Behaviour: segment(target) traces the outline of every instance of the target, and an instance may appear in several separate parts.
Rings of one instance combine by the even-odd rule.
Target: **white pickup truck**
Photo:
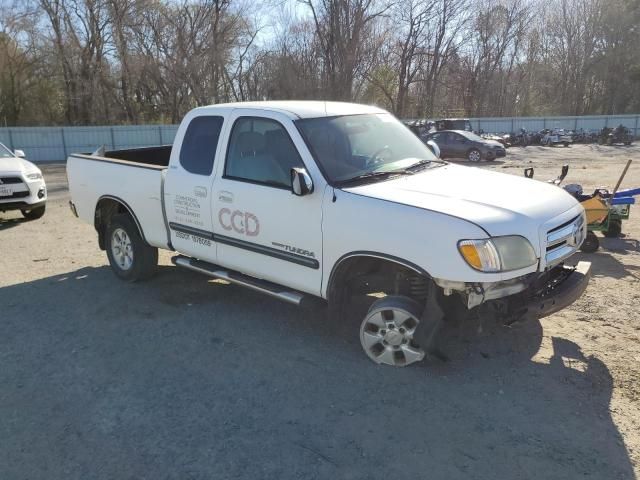
[[[359,336],[364,352],[375,362],[401,367],[420,360],[432,349],[434,336],[446,316],[470,312],[487,312],[505,322],[546,316],[574,302],[586,288],[591,271],[588,261],[572,267],[563,264],[580,246],[587,232],[583,208],[567,192],[545,183],[440,161],[413,133],[383,109],[355,104],[299,101],[226,104],[196,108],[183,119],[173,145],[70,156],[66,164],[74,214],[96,227],[99,244],[117,277],[133,282],[153,275],[159,248],[176,252],[173,264],[245,286],[295,304],[314,297],[328,301],[330,314],[341,314],[354,296],[366,296],[374,303],[360,321]]]

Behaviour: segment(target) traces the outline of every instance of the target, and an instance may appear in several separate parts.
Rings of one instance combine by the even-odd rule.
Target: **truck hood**
[[[577,206],[577,201],[562,189],[539,181],[477,168],[448,164],[444,166],[429,168],[413,175],[403,176],[395,179],[343,189],[348,192],[437,212],[467,220],[481,227],[492,236],[517,234],[526,236],[533,240],[539,236],[541,226],[550,220]]]
[[[29,161],[20,158],[14,157],[10,157],[8,158],[0,158],[0,173],[10,173],[8,172],[17,173],[32,173],[36,172],[40,173],[40,169]]]

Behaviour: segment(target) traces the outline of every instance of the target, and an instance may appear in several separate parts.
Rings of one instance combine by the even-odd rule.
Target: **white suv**
[[[45,213],[47,194],[45,182],[41,170],[35,165],[24,158],[24,152],[20,150],[13,152],[0,142],[0,212],[15,210],[20,210],[26,219],[30,220],[42,217]]]

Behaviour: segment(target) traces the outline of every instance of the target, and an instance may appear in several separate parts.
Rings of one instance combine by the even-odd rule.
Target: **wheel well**
[[[104,197],[99,200],[96,206],[94,217],[94,226],[98,234],[98,240],[100,249],[105,251],[106,245],[106,231],[114,216],[120,214],[126,214],[130,216],[136,225],[142,238],[144,239],[144,235],[137,219],[129,207],[123,201],[109,197]]]
[[[353,295],[365,295],[378,293],[404,295],[414,299],[422,303],[427,298],[429,285],[434,285],[429,275],[420,269],[409,264],[405,264],[400,260],[390,259],[367,255],[356,255],[340,261],[334,268],[331,274],[327,291],[327,299],[333,308],[342,309]]]

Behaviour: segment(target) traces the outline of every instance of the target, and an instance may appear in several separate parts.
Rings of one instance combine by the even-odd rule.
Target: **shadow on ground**
[[[630,276],[640,280],[640,267],[630,264],[626,264],[611,253],[623,256],[631,254],[637,254],[640,250],[640,242],[636,239],[621,237],[623,238],[609,238],[599,237],[601,248],[593,253],[588,253],[578,252],[572,259],[572,263],[582,260],[592,262],[592,274],[596,277],[600,276],[618,279]]]
[[[22,223],[26,222],[27,220],[23,218],[7,218],[5,213],[0,212],[0,231],[6,230],[13,227],[18,226]]]
[[[425,363],[404,369],[375,366],[360,352],[356,325],[326,319],[325,312],[300,310],[235,286],[214,284],[202,277],[166,266],[154,280],[140,285],[118,281],[107,268],[89,268],[1,289],[0,374],[0,478],[64,479],[163,478],[179,479],[244,478],[349,478],[510,479],[635,478],[625,447],[608,411],[613,379],[600,359],[583,356],[578,345],[560,338],[553,338],[554,356],[548,365],[531,361],[541,342],[542,330],[538,322],[503,330],[491,325],[460,327],[447,333],[444,343],[452,360],[447,363]]]

